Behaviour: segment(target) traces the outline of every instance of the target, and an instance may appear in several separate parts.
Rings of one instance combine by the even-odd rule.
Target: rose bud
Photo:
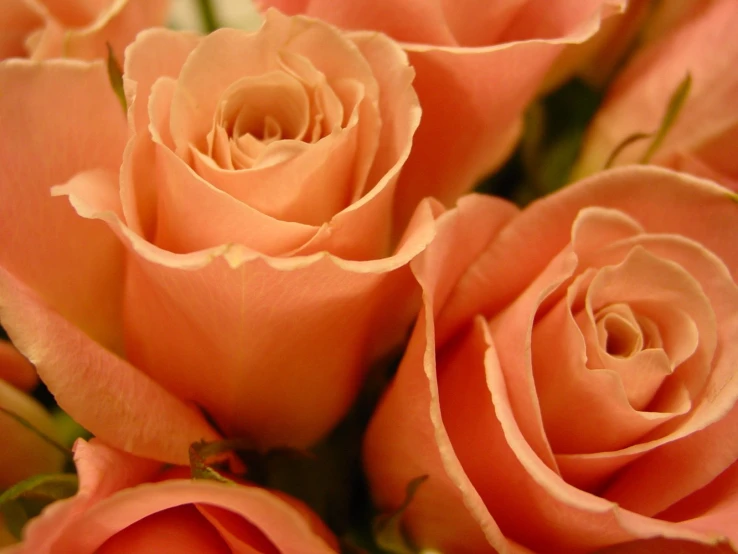
[[[629,167],[603,172],[531,204],[519,213],[499,199],[475,196],[461,199],[458,210],[442,215],[436,241],[411,265],[424,291],[424,305],[400,368],[370,423],[364,446],[364,462],[377,508],[388,513],[402,504],[409,481],[427,475],[403,514],[402,525],[414,545],[443,552],[556,553],[624,552],[735,551],[738,541],[738,404],[738,285],[738,204],[733,193],[712,182],[657,167]]]

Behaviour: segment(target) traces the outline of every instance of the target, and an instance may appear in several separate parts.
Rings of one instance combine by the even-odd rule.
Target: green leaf
[[[120,102],[125,114],[127,111],[127,102],[124,90],[121,66],[116,58],[111,46],[110,43],[106,43],[108,52],[107,65],[107,70],[110,83],[113,90]]]
[[[680,112],[685,103],[691,89],[692,79],[689,72],[674,91],[668,103],[666,111],[650,145],[646,152],[641,159],[640,163],[644,164],[648,163],[660,146],[677,119]]]
[[[402,528],[402,516],[412,501],[420,486],[428,479],[428,475],[423,475],[413,479],[407,484],[405,498],[401,505],[394,511],[390,513],[381,515],[377,517],[374,523],[374,530],[376,542],[380,547],[390,552],[397,554],[416,554],[418,550],[404,532]]]
[[[55,474],[53,475],[37,475],[15,485],[0,495],[0,512],[3,516],[7,528],[16,538],[20,539],[23,527],[30,519],[36,516],[48,505],[55,501],[71,497],[77,492],[78,486],[77,476],[73,474]]]

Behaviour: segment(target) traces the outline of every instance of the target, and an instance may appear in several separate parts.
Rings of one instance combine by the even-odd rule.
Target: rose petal
[[[36,367],[41,377],[55,396],[60,406],[83,426],[94,434],[108,437],[111,443],[125,450],[135,447],[139,454],[166,461],[183,463],[187,461],[187,449],[192,442],[205,438],[212,439],[217,437],[201,415],[190,408],[144,374],[95,342],[82,331],[49,308],[34,293],[0,267],[0,318],[16,346]]]
[[[59,21],[50,21],[40,34],[33,39],[32,58],[37,60],[55,57],[68,57],[90,60],[107,58],[108,43],[121,61],[126,46],[133,41],[139,31],[145,28],[164,24],[170,3],[166,0],[120,0],[89,4],[71,3],[64,0],[48,1],[44,2]]]
[[[113,347],[120,347],[120,299],[122,252],[116,238],[100,223],[81,220],[64,200],[51,198],[50,188],[67,180],[78,172],[88,169],[101,168],[117,171],[126,137],[125,119],[110,87],[103,63],[85,64],[67,61],[55,61],[42,64],[13,59],[0,66],[0,118],[4,127],[14,131],[0,134],[0,186],[4,200],[0,205],[0,265],[38,293],[49,305],[92,336]],[[23,221],[23,232],[19,232],[18,221]]]
[[[349,407],[371,357],[396,343],[416,301],[406,264],[427,246],[435,232],[433,204],[425,203],[418,208],[418,216],[393,257],[363,262],[347,262],[322,253],[309,257],[269,258],[234,245],[183,255],[160,250],[126,228],[112,210],[77,181],[55,191],[67,195],[81,216],[107,220],[134,254],[128,269],[125,309],[128,359],[179,397],[196,403],[218,421],[229,435],[250,437],[262,446],[311,444],[330,429]],[[281,351],[277,366],[274,361],[274,349]],[[225,325],[236,332],[221,333]],[[405,298],[405,303],[397,305],[396,298]],[[308,298],[302,292],[312,290]]]
[[[633,166],[600,173],[563,189],[558,193],[532,204],[503,231],[498,238],[472,266],[445,308],[446,312],[439,331],[444,337],[477,313],[498,313],[518,296],[522,291],[571,240],[570,227],[564,221],[573,221],[584,207],[597,206],[619,210],[628,214],[649,233],[671,233],[690,238],[718,256],[731,271],[733,280],[738,279],[738,253],[732,237],[738,234],[738,204],[733,200],[729,191],[710,182],[654,167]],[[515,257],[515,263],[509,263],[510,254],[526,253]],[[695,206],[705,216],[695,216]],[[717,234],[714,229],[725,229]]]
[[[35,4],[30,4],[24,0],[6,0],[3,4],[3,9],[0,13],[0,60],[13,57],[23,57],[27,54],[25,39],[30,32],[43,24],[42,14],[37,11]]]
[[[32,364],[7,341],[0,340],[0,380],[4,381],[23,391],[29,391],[38,383],[38,379],[35,369]]]
[[[483,366],[478,356],[475,363],[458,364],[450,360],[440,393],[442,408],[452,442],[467,475],[484,501],[491,514],[508,536],[538,551],[588,552],[616,542],[658,536],[712,542],[712,537],[682,527],[644,517],[621,509],[615,504],[570,486],[534,453],[517,426],[494,344],[483,320],[479,319],[470,339],[475,345],[471,351],[479,353],[479,341],[483,339],[488,346]],[[476,425],[467,425],[470,407],[474,407]],[[458,391],[466,391],[464,402],[458,402]],[[482,377],[486,379],[487,390],[480,386]]]
[[[634,133],[656,131],[671,96],[688,73],[692,81],[689,94],[678,116],[652,160],[656,164],[675,167],[674,155],[695,152],[699,158],[713,150],[718,166],[730,171],[736,167],[734,157],[730,153],[738,126],[738,118],[733,108],[738,89],[738,82],[732,70],[738,57],[738,42],[733,31],[738,20],[738,6],[730,0],[720,0],[705,3],[705,8],[683,21],[677,29],[642,50],[619,75],[609,90],[607,99],[590,127],[575,174],[581,176],[600,170],[617,145]],[[620,165],[638,162],[651,142],[646,140],[632,144],[617,156],[616,163]],[[737,174],[733,172],[725,175],[735,178]]]
[[[230,554],[232,551],[216,529],[206,521],[194,506],[186,505],[167,509],[144,517],[114,534],[93,552],[101,554],[125,554],[133,552],[155,552],[163,554]],[[259,551],[244,549],[245,554],[251,552],[255,553]]]
[[[504,538],[474,492],[472,484],[466,479],[452,450],[442,423],[435,384],[435,365],[426,344],[434,335],[432,314],[436,305],[440,307],[463,269],[494,237],[502,226],[517,212],[515,207],[496,198],[470,195],[461,201],[458,208],[443,215],[439,221],[439,233],[429,249],[413,262],[413,270],[420,279],[428,278],[433,296],[429,294],[397,376],[376,412],[368,429],[364,446],[364,461],[375,499],[380,509],[393,510],[402,502],[407,483],[414,478],[427,473],[430,477],[418,490],[414,499],[407,509],[405,521],[412,536],[422,546],[457,552],[486,552],[496,548],[501,552],[520,552],[525,551]],[[406,398],[425,398],[428,402],[408,403]],[[429,365],[422,369],[425,357]],[[438,271],[441,263],[445,271]],[[417,412],[406,412],[415,407]]]
[[[262,531],[269,541],[280,546],[280,551],[286,554],[300,554],[333,552],[323,540],[313,533],[308,524],[296,510],[264,489],[240,485],[234,487],[215,482],[183,480],[170,480],[152,484],[146,484],[124,490],[101,501],[90,507],[62,532],[53,545],[58,551],[91,552],[100,547],[109,537],[152,514],[157,514],[174,507],[198,503],[214,505],[238,514]]]

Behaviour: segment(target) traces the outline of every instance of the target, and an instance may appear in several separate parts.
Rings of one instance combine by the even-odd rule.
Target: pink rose
[[[321,18],[346,29],[376,29],[401,42],[417,72],[415,86],[424,112],[412,153],[403,171],[398,192],[401,199],[398,208],[400,219],[412,212],[412,207],[423,197],[432,196],[450,204],[505,160],[515,145],[521,130],[521,117],[557,57],[567,44],[585,41],[597,31],[603,18],[624,9],[625,2],[620,0],[512,0],[489,2],[446,0],[419,2],[391,0],[354,0],[343,2],[332,0],[260,0],[257,4],[272,6],[291,14],[300,13]]]
[[[738,167],[733,147],[738,136],[738,76],[734,70],[738,61],[738,38],[734,30],[738,24],[738,4],[733,0],[707,0],[696,5],[692,2],[664,3],[666,7],[658,13],[650,33],[661,38],[654,39],[635,56],[613,83],[603,105],[590,127],[576,171],[579,176],[600,170],[618,145],[634,134],[655,132],[663,118],[670,98],[687,74],[691,75],[691,89],[674,125],[649,162],[710,178],[738,191]],[[618,165],[635,163],[642,159],[652,141],[643,139],[625,148],[614,161]]]
[[[75,497],[51,504],[24,529],[23,544],[3,550],[4,554],[50,554],[54,553],[103,554],[142,552],[213,553],[237,552],[326,553],[336,552],[335,539],[317,517],[296,500],[253,486],[176,478],[177,472],[161,473],[160,464],[128,455],[95,441],[89,443],[79,440],[75,448],[75,459],[81,485]]]
[[[348,410],[370,363],[402,339],[417,310],[416,287],[406,264],[432,240],[436,205],[423,202],[407,229],[391,228],[396,178],[409,152],[420,113],[406,56],[392,41],[377,32],[343,34],[327,24],[307,18],[289,18],[273,11],[255,34],[226,28],[204,37],[160,29],[143,32],[127,50],[124,80],[129,105],[128,124],[109,86],[104,66],[49,62],[41,67],[20,60],[0,67],[0,118],[8,130],[0,139],[0,240],[0,320],[19,349],[32,361],[61,406],[92,433],[127,451],[168,462],[182,462],[190,442],[223,434],[253,439],[256,446],[309,445],[327,433]]]
[[[33,59],[42,59],[62,57],[84,59],[107,58],[107,42],[121,60],[125,48],[141,29],[164,24],[170,0],[99,0],[95,2],[80,0],[3,0],[3,6],[0,12],[0,60],[11,57],[29,57]]]
[[[0,490],[8,489],[12,485],[36,474],[59,472],[64,464],[64,456],[61,451],[22,424],[17,418],[23,420],[54,441],[59,437],[51,417],[44,407],[26,393],[35,385],[37,380],[34,369],[25,358],[6,341],[0,341],[0,438],[2,445],[0,452]]]
[[[648,552],[700,551],[710,545],[734,552],[738,546],[738,405],[738,285],[738,248],[738,204],[733,194],[713,183],[660,168],[636,167],[602,173],[534,203],[521,212],[494,197],[463,198],[458,211],[441,216],[437,240],[412,266],[424,290],[424,306],[399,371],[370,424],[365,443],[365,465],[379,509],[394,509],[403,501],[407,482],[420,475],[429,474],[404,515],[404,526],[415,545],[447,552],[590,552],[616,545],[642,546]]]

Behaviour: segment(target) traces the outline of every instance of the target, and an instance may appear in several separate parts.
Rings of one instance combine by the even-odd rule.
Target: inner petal
[[[207,137],[209,154],[223,169],[246,169],[251,167],[254,159],[258,158],[265,146],[282,139],[302,140],[306,135],[310,121],[310,100],[302,84],[295,78],[282,72],[272,72],[262,75],[242,78],[229,87],[224,93],[215,115],[213,127]]]
[[[600,345],[610,356],[625,358],[631,357],[643,349],[644,339],[640,326],[629,306],[625,304],[618,304],[608,307],[598,313],[596,318],[597,322],[597,332]]]

